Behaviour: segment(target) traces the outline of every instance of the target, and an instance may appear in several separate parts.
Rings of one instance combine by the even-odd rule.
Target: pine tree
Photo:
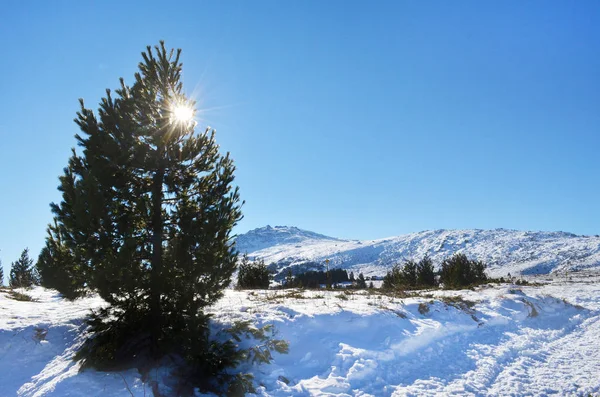
[[[357,284],[357,288],[362,289],[368,288],[367,287],[366,281],[363,274],[361,272],[358,277]]]
[[[3,286],[4,278],[3,269],[1,259],[0,261],[0,286]]]
[[[27,248],[23,250],[21,255],[19,259],[11,264],[11,267],[9,284],[11,288],[27,288],[32,286],[35,282],[32,266],[34,261],[30,259],[28,254],[28,250]]]
[[[406,260],[402,269],[402,278],[405,286],[414,287],[417,285],[417,263],[413,260]]]
[[[56,218],[53,225],[49,225],[48,228],[45,247],[41,251],[36,264],[40,285],[60,291],[66,299],[74,299],[80,296],[84,291],[85,281],[83,273],[78,271],[72,252],[63,242],[61,231]]]
[[[417,267],[417,284],[420,286],[435,286],[435,275],[433,262],[430,257],[426,255],[423,259],[418,262]]]
[[[440,282],[443,283],[446,288],[459,288],[468,286],[473,284],[477,284],[487,281],[487,276],[485,273],[485,264],[481,261],[468,259],[466,255],[459,253],[449,258],[444,260],[441,267],[440,276]]]
[[[263,259],[252,262],[245,253],[239,266],[238,274],[237,287],[241,289],[268,289],[269,287],[271,275]]]
[[[294,284],[294,278],[292,272],[290,268],[288,268],[286,274],[284,285],[285,288],[292,288]]]
[[[402,287],[404,282],[403,279],[403,274],[399,264],[394,264],[391,270],[387,272],[384,277],[382,285],[382,289],[396,289]]]
[[[54,287],[69,297],[75,298],[89,291],[96,291],[110,306],[93,314],[90,322],[96,337],[88,340],[76,358],[85,358],[84,364],[107,368],[148,355],[155,358],[174,351],[196,365],[198,372],[207,375],[218,370],[223,363],[211,352],[208,340],[208,319],[202,310],[220,297],[236,266],[237,256],[230,232],[241,217],[238,189],[232,186],[235,168],[229,155],[220,155],[213,130],[195,131],[196,124],[192,119],[195,103],[184,95],[181,80],[180,50],[168,52],[162,41],[159,46],[147,48],[132,86],[127,86],[122,78],[114,94],[108,89],[96,114],[80,100],[81,108],[75,120],[83,134],[76,137],[81,153],[74,149],[60,181],[61,203],[51,205],[55,220],[49,228],[45,246],[38,261],[38,268],[43,283]]]

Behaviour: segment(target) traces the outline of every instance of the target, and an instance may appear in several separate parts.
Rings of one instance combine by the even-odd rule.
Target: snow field
[[[294,294],[287,291],[266,291],[250,293],[231,291],[217,309],[231,319],[252,318],[262,323],[275,323],[280,337],[290,341],[290,354],[277,356],[272,364],[257,369],[256,379],[264,385],[259,394],[264,396],[305,395],[372,396],[437,395],[583,395],[600,392],[600,362],[598,358],[598,313],[591,308],[577,307],[559,298],[548,296],[543,287],[518,287],[506,285],[477,291],[435,291],[433,299],[418,297],[402,299],[360,293],[341,299],[339,292],[312,291]],[[472,308],[448,298],[457,296],[477,302]],[[594,285],[586,294],[588,300],[599,287]],[[281,383],[280,375],[291,381],[288,385]],[[276,297],[281,295],[284,307]]]
[[[276,330],[274,337],[287,340],[290,346],[289,354],[274,354],[272,364],[260,366],[247,365],[239,369],[254,373],[259,396],[410,396],[457,395],[486,396],[559,395],[586,396],[600,393],[600,277],[558,281],[539,286],[496,285],[471,291],[425,291],[416,296],[401,298],[360,291],[303,291],[296,290],[242,291],[227,290],[225,296],[211,310],[215,315],[215,327],[224,326],[239,320],[251,320],[259,326],[273,323]],[[136,370],[108,373],[88,370],[79,373],[79,366],[70,359],[82,341],[80,334],[85,328],[83,320],[89,308],[104,304],[99,298],[88,298],[72,302],[64,301],[51,291],[37,288],[25,292],[37,302],[21,302],[10,299],[4,291],[0,291],[0,396],[151,396],[151,390]],[[169,393],[169,370],[168,366],[157,369],[155,376],[163,393]]]
[[[117,373],[108,373],[93,371],[79,372],[80,365],[72,361],[72,357],[82,343],[81,333],[86,329],[83,321],[90,308],[101,306],[104,302],[98,298],[87,298],[73,302],[69,302],[59,297],[55,292],[38,287],[30,290],[18,290],[34,298],[32,302],[18,301],[8,298],[7,292],[0,290],[0,396],[18,396],[37,397],[50,395],[61,396],[131,396],[126,387],[142,392],[135,395],[143,396],[144,386],[136,369]]]

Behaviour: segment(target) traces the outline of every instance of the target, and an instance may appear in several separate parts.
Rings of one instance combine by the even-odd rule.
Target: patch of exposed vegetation
[[[539,314],[539,313],[534,304],[528,300],[527,299],[523,299],[523,303],[529,307],[530,309],[528,316],[530,318],[534,318],[538,316]]]
[[[336,295],[337,298],[341,300],[348,300],[348,296],[347,295],[342,293],[343,294],[340,294]]]
[[[17,301],[36,302],[37,302],[37,299],[32,298],[31,296],[24,293],[21,293],[17,291],[13,290],[8,290],[8,296],[9,298]]]
[[[476,302],[465,299],[459,295],[454,296],[448,296],[440,297],[439,300],[449,306],[452,306],[465,311],[470,310],[476,305]]]
[[[36,327],[34,330],[33,340],[39,343],[46,340],[46,337],[48,333],[48,329],[46,328]]]

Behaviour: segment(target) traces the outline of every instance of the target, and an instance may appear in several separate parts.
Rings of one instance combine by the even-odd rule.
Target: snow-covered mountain
[[[600,266],[600,236],[580,236],[563,232],[535,232],[500,229],[488,230],[440,230],[426,231],[376,240],[345,240],[326,236],[294,227],[280,226],[266,226],[238,236],[237,247],[239,251],[255,258],[261,258],[279,272],[291,266],[292,270],[322,267],[328,258],[330,267],[340,267],[362,272],[366,275],[383,275],[394,264],[407,259],[419,259],[428,254],[437,266],[446,258],[455,253],[464,253],[470,258],[483,260],[488,266],[488,272],[494,276],[538,274],[543,274],[578,270]]]
[[[326,236],[294,227],[282,226],[273,226],[268,225],[264,227],[252,230],[237,237],[236,244],[238,250],[243,253],[245,252],[249,253],[272,247],[276,245],[296,245],[318,241],[339,241],[338,239]]]

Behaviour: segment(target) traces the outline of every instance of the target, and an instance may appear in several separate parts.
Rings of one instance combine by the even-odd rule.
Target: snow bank
[[[251,318],[263,323],[275,323],[280,337],[290,341],[290,354],[277,357],[271,365],[257,368],[256,379],[264,385],[259,394],[264,396],[317,395],[367,396],[442,395],[522,395],[526,392],[535,395],[580,395],[600,391],[600,363],[597,359],[599,330],[598,313],[588,308],[577,307],[559,298],[547,296],[540,287],[519,289],[507,286],[478,291],[436,292],[433,297],[399,299],[379,295],[359,294],[347,295],[334,292],[305,292],[292,297],[285,291],[262,291],[250,295],[231,291],[216,310],[226,314],[230,320]]]

